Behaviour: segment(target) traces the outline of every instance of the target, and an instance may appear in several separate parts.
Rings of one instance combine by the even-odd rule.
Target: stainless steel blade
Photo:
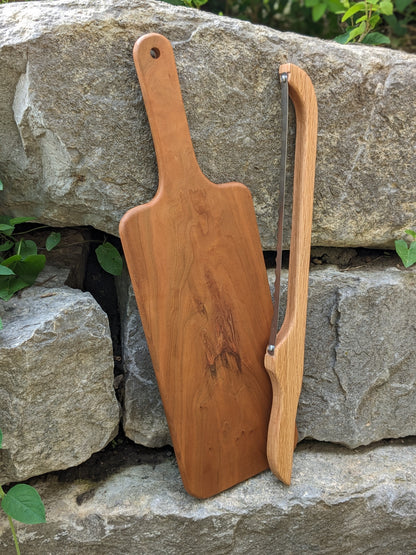
[[[288,82],[288,74],[283,72],[280,76],[281,92],[282,128],[281,147],[280,182],[279,190],[278,213],[276,267],[276,276],[274,294],[274,308],[268,347],[267,350],[270,355],[274,355],[275,344],[275,340],[278,329],[280,297],[280,289],[282,257],[283,228],[287,165],[288,127],[288,107],[289,103]]]

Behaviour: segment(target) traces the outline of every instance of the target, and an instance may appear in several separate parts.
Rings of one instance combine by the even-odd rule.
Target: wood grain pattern
[[[134,59],[153,137],[159,172],[159,186],[155,197],[148,203],[129,210],[120,221],[120,234],[160,391],[183,483],[189,493],[200,498],[209,497],[268,468],[266,449],[267,431],[272,395],[270,381],[262,363],[272,315],[272,304],[252,199],[249,190],[240,183],[214,184],[202,174],[195,156],[182,100],[172,47],[162,35],[150,34],[138,40],[134,48]]]
[[[296,435],[296,414],[302,385],[303,371],[310,251],[317,134],[317,103],[312,83],[305,72],[293,64],[286,64],[279,67],[279,74],[288,73],[289,94],[295,108],[296,118],[296,138],[293,195],[292,224],[289,269],[287,306],[284,321],[276,337],[274,355],[266,353],[264,361],[272,383],[273,393],[272,409],[268,431],[267,452],[270,468],[277,477],[286,484],[290,484],[294,451],[293,440]]]

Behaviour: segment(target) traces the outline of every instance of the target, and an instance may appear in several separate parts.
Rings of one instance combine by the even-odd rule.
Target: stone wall
[[[114,355],[108,317],[91,294],[66,286],[68,271],[51,267],[35,286],[0,307],[4,328],[0,333],[0,425],[5,437],[0,456],[0,484],[78,466],[69,479],[50,474],[33,480],[45,499],[48,523],[34,528],[18,527],[25,553],[222,553],[265,553],[280,544],[282,553],[389,553],[399,544],[403,553],[414,553],[415,500],[416,372],[414,309],[416,298],[416,270],[405,270],[391,249],[394,240],[415,225],[416,57],[387,49],[338,45],[153,1],[103,0],[99,2],[64,0],[54,2],[13,3],[0,6],[0,179],[4,183],[0,213],[32,217],[40,223],[62,227],[87,225],[116,236],[120,218],[128,208],[151,200],[158,183],[153,147],[131,54],[135,39],[148,32],[162,32],[172,41],[194,146],[201,168],[213,182],[241,181],[251,189],[264,250],[274,250],[280,146],[280,95],[276,70],[281,62],[293,62],[308,71],[317,92],[319,115],[318,148],[304,378],[297,421],[301,443],[295,453],[293,484],[287,489],[268,472],[202,503],[184,493],[173,456],[161,448],[171,441],[127,271],[117,281],[121,349],[123,393],[117,401],[113,384]],[[133,459],[93,480],[96,465],[90,457],[116,438],[118,427],[131,441]],[[6,553],[13,552],[8,530],[0,518],[0,547]],[[289,167],[293,164],[294,117],[291,113]],[[283,271],[283,294],[288,272]]]
[[[33,216],[40,222],[56,225],[89,225],[117,235],[118,221],[127,209],[150,200],[156,190],[157,178],[152,143],[131,54],[135,39],[153,30],[166,35],[173,43],[191,133],[200,166],[212,182],[240,181],[249,187],[253,194],[263,246],[265,250],[275,248],[278,168],[280,149],[280,96],[277,73],[279,64],[291,61],[306,69],[316,88],[319,112],[319,131],[313,233],[313,245],[392,247],[393,240],[414,224],[415,203],[414,190],[416,130],[414,124],[414,92],[416,85],[416,63],[415,56],[380,48],[345,46],[292,34],[153,1],[122,0],[97,2],[65,0],[58,2],[3,5],[0,23],[0,174],[5,183],[2,206],[10,212]]]

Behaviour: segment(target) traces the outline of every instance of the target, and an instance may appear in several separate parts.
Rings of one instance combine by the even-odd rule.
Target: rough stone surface
[[[0,452],[0,484],[22,480],[32,476],[80,464],[106,445],[118,431],[119,407],[113,390],[113,356],[107,317],[90,294],[50,283],[51,287],[33,286],[7,302],[0,301],[0,312],[4,327],[0,335],[0,421],[3,434],[3,448]],[[55,275],[60,272],[53,271],[44,275]],[[69,270],[61,270],[65,278]]]
[[[343,272],[336,268],[322,267],[310,273],[310,290],[308,314],[304,378],[298,415],[300,437],[311,437],[315,439],[340,443],[350,447],[365,445],[383,438],[400,437],[416,434],[416,353],[414,347],[416,328],[414,324],[414,308],[416,301],[416,272],[397,269],[362,268]]]
[[[173,42],[187,114],[197,156],[202,169],[213,182],[242,181],[252,190],[264,249],[275,246],[280,129],[280,96],[276,69],[281,62],[294,62],[309,72],[316,89],[320,113],[313,236],[314,245],[355,246],[390,246],[405,228],[414,226],[415,204],[414,191],[416,128],[414,94],[416,83],[416,56],[379,48],[345,46],[275,30],[160,2],[133,0],[104,0],[99,2],[63,0],[56,2],[11,3],[0,6],[0,176],[5,185],[1,210],[36,217],[37,221],[59,225],[90,225],[116,235],[119,219],[128,208],[149,201],[155,193],[157,178],[152,142],[131,55],[133,43],[141,35],[154,31],[163,33]],[[291,137],[295,134],[292,116]]]
[[[416,271],[403,271],[393,267],[382,267],[382,263],[343,271],[335,266],[312,267],[310,274],[308,313],[306,337],[304,377],[298,413],[299,438],[308,437],[328,442],[340,443],[352,448],[386,438],[416,435],[416,353],[414,348],[415,328],[413,323],[416,300]],[[127,374],[125,396],[125,424],[128,437],[147,446],[158,446],[169,440],[168,430],[131,286],[123,281],[124,303],[129,308],[123,310],[123,341],[125,370]],[[287,271],[282,272],[282,307],[284,307]],[[270,282],[274,281],[274,271],[269,271]]]
[[[122,355],[124,375],[124,381],[123,426],[125,434],[136,443],[150,447],[160,447],[171,443],[167,422],[155,376],[132,286],[125,267],[122,276],[116,280],[120,314]]]
[[[277,552],[283,555],[303,555],[307,553],[334,555],[366,554],[389,555],[396,553],[410,555],[416,552],[416,488],[415,473],[416,443],[414,439],[372,446],[352,452],[340,447],[307,443],[299,446],[295,452],[292,483],[291,487],[284,486],[268,471],[208,500],[198,501],[185,493],[174,460],[168,459],[156,465],[148,464],[125,468],[97,483],[81,479],[64,483],[53,476],[32,481],[44,500],[46,506],[47,524],[32,526],[17,525],[23,553],[27,555],[54,555],[58,553],[67,555],[162,554],[192,555],[196,553],[260,555]],[[3,518],[0,522],[0,550],[6,555],[13,555],[11,534]]]

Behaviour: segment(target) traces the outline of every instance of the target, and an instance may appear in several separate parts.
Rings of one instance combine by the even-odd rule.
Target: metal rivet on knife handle
[[[273,353],[266,352],[264,361],[273,387],[273,400],[268,432],[267,449],[268,462],[273,473],[284,483],[290,484],[292,470],[297,408],[302,385],[309,267],[310,253],[317,133],[317,102],[312,82],[305,72],[293,64],[286,64],[279,67],[279,74],[288,74],[289,95],[294,105],[296,118],[296,137],[291,235],[287,300],[287,305],[283,323],[274,341],[269,341],[270,345],[275,345]]]

